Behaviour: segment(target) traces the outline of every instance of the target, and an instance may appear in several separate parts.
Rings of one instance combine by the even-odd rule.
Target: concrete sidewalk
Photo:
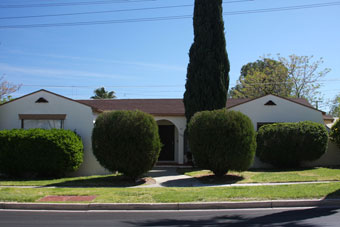
[[[281,200],[259,201],[233,202],[216,202],[194,203],[145,203],[141,204],[135,203],[64,203],[26,203],[0,202],[0,209],[13,209],[36,210],[78,210],[82,211],[93,210],[186,210],[231,209],[244,209],[267,208],[309,207],[333,207],[340,208],[340,199],[322,199],[320,200]]]

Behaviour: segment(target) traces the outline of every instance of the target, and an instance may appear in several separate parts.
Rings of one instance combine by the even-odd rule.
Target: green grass
[[[208,187],[186,188],[0,188],[0,201],[13,202],[35,202],[47,195],[97,195],[96,199],[91,203],[159,203],[182,202],[203,202],[226,201],[272,200],[285,199],[289,199],[340,198],[340,182],[335,182],[337,183],[293,185],[270,186],[232,187]]]
[[[200,170],[189,168],[187,169],[177,169],[180,173],[195,177],[204,183],[213,184],[238,183],[260,183],[277,182],[296,182],[319,181],[340,181],[340,168],[315,168],[295,170],[276,170],[256,171],[258,170],[242,172],[229,172],[224,178],[216,178],[210,170]],[[106,175],[82,177],[74,177],[55,179],[38,179],[34,180],[30,179],[17,179],[0,177],[0,186],[49,186],[72,187],[123,187],[140,185],[153,182],[150,178],[144,178],[140,181],[136,182],[130,180],[119,174],[112,174],[110,175]]]
[[[189,169],[178,169],[178,172],[190,176],[195,177],[204,183],[215,183],[219,184],[228,183],[267,183],[274,182],[272,183],[287,182],[294,182],[335,181],[340,181],[340,168],[314,168],[295,170],[264,170],[260,171],[256,170],[252,171],[238,172],[231,171],[225,176],[221,178],[216,178],[211,171],[207,170],[203,170],[193,169],[187,168]]]
[[[132,180],[128,179],[120,174],[111,174],[109,175],[92,176],[82,177],[74,177],[55,179],[38,179],[34,180],[30,179],[23,179],[3,178],[5,177],[0,178],[0,186],[44,186],[77,187],[120,187],[135,186],[144,184],[150,181],[150,178],[144,178],[136,182]]]

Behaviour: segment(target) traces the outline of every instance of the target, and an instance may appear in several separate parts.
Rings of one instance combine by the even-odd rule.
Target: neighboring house
[[[325,123],[328,128],[329,129],[333,128],[332,127],[339,119],[338,117],[334,117],[327,115],[327,119],[328,118],[330,119],[325,120]]]
[[[92,153],[91,142],[91,136],[94,123],[97,116],[104,111],[121,110],[139,110],[153,115],[159,127],[159,131],[162,142],[164,145],[160,155],[159,162],[170,164],[183,164],[186,162],[185,153],[185,144],[184,133],[186,125],[185,112],[182,99],[131,99],[121,100],[117,99],[109,100],[75,100],[44,90],[40,90],[0,105],[0,130],[4,129],[23,128],[60,128],[69,129],[78,133],[82,138],[84,145],[84,162],[75,175],[82,175],[103,174],[108,172],[99,165]],[[227,109],[240,111],[250,117],[256,131],[261,125],[278,122],[295,122],[308,120],[320,123],[324,123],[324,119],[325,113],[312,107],[305,99],[289,99],[280,97],[273,95],[267,95],[262,97],[254,99],[229,99],[227,103]],[[331,144],[332,150],[327,153],[319,162],[314,162],[313,165],[329,165],[340,164],[340,152],[336,152],[336,147]],[[256,160],[253,166],[254,168],[267,166]]]
[[[330,128],[331,128],[331,126],[335,123],[338,118],[332,117],[334,116],[326,115],[325,113],[324,117],[324,121],[326,125]]]

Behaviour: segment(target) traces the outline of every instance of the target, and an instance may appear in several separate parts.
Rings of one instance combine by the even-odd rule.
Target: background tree
[[[11,98],[10,94],[15,92],[20,89],[21,85],[20,84],[18,85],[11,83],[4,79],[4,76],[0,76],[0,104],[10,100]]]
[[[263,58],[263,59],[244,65],[241,70],[241,74],[238,81],[236,86],[230,90],[230,96],[234,98],[253,98],[261,96],[268,94],[275,94],[280,96],[287,97],[291,94],[292,86],[289,81],[288,70],[282,63],[272,59],[268,58]]]
[[[112,99],[116,98],[115,93],[114,91],[109,91],[111,92],[106,91],[104,87],[100,87],[102,88],[97,88],[94,92],[95,95],[90,98],[93,99]]]
[[[195,3],[193,23],[194,29],[194,40],[189,53],[190,61],[188,65],[186,88],[184,95],[185,114],[188,123],[195,113],[204,110],[211,110],[224,108],[226,105],[227,94],[229,85],[229,73],[230,69],[229,62],[226,50],[226,44],[224,32],[224,24],[222,14],[222,0],[196,0]]]
[[[323,59],[321,58],[313,62],[313,56],[298,56],[293,54],[285,58],[278,55],[278,60],[284,64],[288,69],[289,78],[292,84],[292,91],[291,96],[298,98],[306,98],[311,104],[318,97],[320,97],[319,89],[321,85],[319,82],[321,78],[325,77],[331,70],[327,68],[321,70],[320,68],[323,63]]]
[[[278,54],[277,59],[271,58],[264,58],[253,63],[249,63],[243,66],[241,70],[241,74],[236,86],[230,90],[229,96],[233,98],[252,98],[261,96],[267,94],[274,94],[286,97],[306,98],[311,104],[320,97],[319,87],[322,85],[318,82],[331,70],[327,68],[321,70],[321,65],[323,62],[323,58],[313,61],[313,56],[298,56],[293,54],[286,58],[279,55]]]
[[[340,117],[340,94],[338,94],[334,99],[332,103],[331,104],[331,108],[329,114],[335,117]]]

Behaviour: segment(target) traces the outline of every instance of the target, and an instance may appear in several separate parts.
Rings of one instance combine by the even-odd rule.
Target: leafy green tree
[[[282,63],[272,59],[268,58],[264,58],[247,64],[242,67],[240,76],[236,86],[231,89],[229,93],[231,97],[236,98],[253,98],[261,96],[268,94],[275,94],[280,96],[287,97],[291,94],[292,86],[289,81],[288,70]]]
[[[100,114],[95,123],[92,134],[92,148],[95,156],[101,165],[112,172],[118,171],[131,178],[135,179],[141,176],[152,168],[158,159],[161,148],[161,144],[159,136],[157,123],[151,115],[140,111],[112,111]]]
[[[336,96],[333,101],[331,105],[330,113],[329,114],[335,117],[340,117],[340,94]]]
[[[298,56],[293,54],[286,58],[279,55],[275,58],[264,58],[253,63],[249,63],[242,67],[241,74],[236,86],[229,91],[229,96],[235,98],[253,98],[268,94],[274,94],[286,97],[306,98],[311,104],[317,99],[321,99],[319,89],[322,85],[318,82],[330,72],[329,68],[322,69],[321,66],[323,59],[321,58],[317,60],[313,61],[313,56]]]
[[[187,72],[186,90],[184,94],[185,115],[188,123],[195,113],[204,110],[211,110],[224,108],[226,105],[227,96],[229,84],[229,73],[230,69],[228,57],[226,50],[226,44],[224,32],[224,24],[222,14],[222,0],[196,0],[195,3],[193,23],[194,23],[194,41],[190,49],[189,55],[190,59]]]
[[[262,161],[271,164],[275,167],[282,168],[295,168],[300,166],[303,161],[313,161],[319,159],[327,150],[329,135],[324,124],[308,121],[302,121],[304,122],[290,123],[282,123],[268,124],[260,127],[257,133],[257,149],[256,154],[260,159]]]
[[[339,148],[340,148],[340,120],[338,119],[334,124],[331,129],[330,133],[330,137],[333,142],[336,143]]]
[[[313,61],[313,56],[298,56],[293,54],[287,57],[289,58],[278,56],[278,60],[286,66],[288,70],[289,78],[292,84],[292,91],[291,96],[298,98],[306,98],[311,104],[317,98],[321,98],[319,89],[322,85],[318,82],[332,70],[328,68],[321,69],[321,65],[324,62],[322,58],[320,58],[317,60]]]
[[[79,168],[83,161],[83,144],[81,138],[74,132],[70,130],[58,129],[22,129],[0,130],[0,172],[11,176],[22,177],[34,176],[39,177],[57,177],[64,176],[68,173],[75,171]]]
[[[90,98],[92,99],[112,99],[116,98],[115,93],[114,91],[109,91],[111,92],[106,91],[104,87],[100,87],[102,88],[99,88],[95,90],[94,89],[94,93],[95,95]]]
[[[230,170],[241,171],[247,170],[251,165],[255,155],[256,145],[254,128],[250,118],[238,111],[231,111],[224,109],[198,112],[192,118],[188,125],[189,135],[189,144],[197,166],[203,169],[208,169],[214,172],[215,176],[222,176]]]

